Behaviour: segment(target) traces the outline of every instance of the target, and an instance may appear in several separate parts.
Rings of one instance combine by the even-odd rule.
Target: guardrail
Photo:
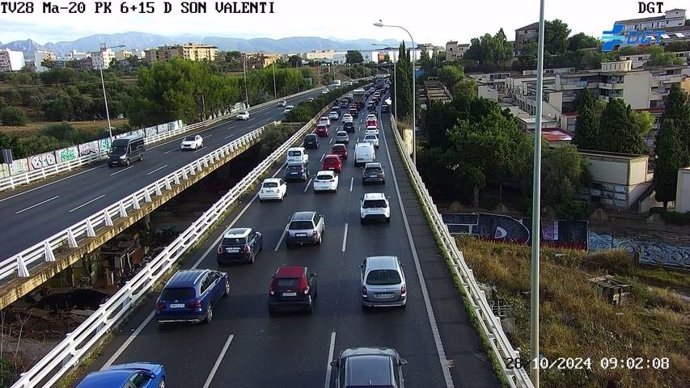
[[[48,387],[54,384],[86,355],[112,327],[122,319],[129,311],[156,283],[190,247],[194,246],[199,237],[212,228],[234,202],[260,177],[277,161],[284,156],[288,148],[314,126],[316,121],[325,109],[306,124],[288,140],[257,166],[225,195],[212,206],[158,255],[154,258],[132,279],[71,333],[50,352],[27,372],[23,373],[18,381],[14,383],[13,388],[27,388],[42,385]],[[136,203],[138,197],[150,195],[163,185],[170,184],[172,179],[179,179],[179,175],[165,177],[129,198],[130,204]],[[103,214],[118,213],[121,209],[119,204],[115,204],[102,213],[94,216],[103,219]],[[77,229],[83,231],[87,226],[82,224]],[[244,136],[250,136],[263,128],[260,128]]]
[[[20,185],[29,184],[36,181],[44,179],[50,176],[70,171],[84,165],[103,160],[107,157],[107,152],[100,152],[98,153],[76,158],[67,162],[55,164],[51,166],[8,176],[0,179],[0,192],[15,188]],[[181,127],[175,130],[145,137],[145,144],[147,145],[159,142],[181,134],[187,132],[212,125],[219,122],[236,116],[236,113],[245,109],[240,109],[236,110],[232,109],[229,114],[217,116],[211,119]],[[265,106],[276,104],[276,100],[271,100],[255,106],[248,109],[250,112]],[[283,98],[284,99],[297,97],[319,89],[319,87],[294,94]]]
[[[464,259],[463,254],[458,248],[455,242],[443,220],[424,183],[405,148],[403,140],[397,129],[395,120],[391,115],[391,123],[396,143],[413,186],[418,195],[419,200],[423,210],[428,214],[429,224],[432,229],[439,238],[442,248],[449,254],[453,261],[455,273],[462,282],[474,310],[478,317],[478,321],[482,331],[487,337],[494,353],[508,380],[511,387],[534,387],[529,376],[523,368],[506,368],[505,359],[519,359],[519,352],[513,349],[501,326],[500,318],[495,316],[485,297],[484,293],[479,287],[474,277],[473,272],[467,265]]]

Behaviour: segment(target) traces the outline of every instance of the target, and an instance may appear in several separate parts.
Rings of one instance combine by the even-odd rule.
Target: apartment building
[[[55,53],[48,51],[38,50],[33,53],[33,57],[25,58],[25,63],[33,68],[37,72],[41,72],[49,70],[42,65],[45,61],[55,62],[57,60],[57,56]]]
[[[302,53],[300,55],[303,60],[310,61],[321,61],[332,62],[334,58],[335,54],[335,50],[311,50],[313,51]]]
[[[215,46],[202,44],[188,43],[187,44],[181,45],[163,46],[145,51],[145,60],[151,63],[160,62],[164,62],[176,57],[179,57],[187,60],[196,61],[200,61],[204,60],[213,61],[220,50]]]
[[[539,26],[539,22],[535,22],[515,30],[515,39],[514,43],[515,51],[516,56],[520,55],[522,49],[525,45],[529,43],[536,42],[538,38]]]
[[[107,48],[101,48],[101,50],[96,52],[91,52],[91,58],[93,69],[107,69],[110,67],[110,63],[115,59],[115,53],[111,49]]]
[[[456,41],[449,41],[445,44],[446,60],[449,61],[453,61],[461,59],[464,55],[467,50],[469,50],[470,44],[466,43],[467,44],[460,44]]]
[[[25,65],[25,61],[23,52],[19,51],[14,51],[7,49],[0,49],[0,72],[18,71],[22,69]]]
[[[686,19],[685,15],[686,11],[685,9],[672,9],[664,12],[664,15],[644,18],[639,18],[615,21],[615,24],[624,24],[624,33],[634,30],[637,31],[642,31],[650,29],[667,29],[675,27],[680,27],[684,26]]]

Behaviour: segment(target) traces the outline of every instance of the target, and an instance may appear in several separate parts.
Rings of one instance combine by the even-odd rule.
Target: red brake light
[[[403,295],[406,293],[406,288],[403,284],[403,287],[402,285],[400,291],[402,296]]]
[[[165,309],[166,305],[164,302],[158,302],[155,307],[156,311],[159,311]]]
[[[361,290],[363,295],[366,295],[367,293],[367,288],[364,286],[363,285]]]
[[[201,300],[197,300],[187,303],[187,307],[196,309],[200,309],[202,306]]]
[[[308,295],[310,290],[308,286],[304,289],[303,293],[304,295]]]
[[[250,249],[249,245],[247,244],[245,244],[242,248],[242,253],[249,253]]]

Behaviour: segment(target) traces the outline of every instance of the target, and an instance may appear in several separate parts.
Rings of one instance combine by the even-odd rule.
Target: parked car
[[[307,181],[309,177],[309,172],[307,164],[291,164],[287,166],[285,171],[284,178],[285,181]]]
[[[405,307],[407,302],[406,283],[403,268],[398,257],[394,256],[374,256],[365,258],[361,266],[361,285],[362,305],[364,309],[372,307]]]
[[[388,198],[382,193],[365,193],[360,203],[360,223],[363,224],[366,222],[373,220],[383,220],[387,223],[390,223],[390,208]]]
[[[342,170],[342,162],[339,156],[333,154],[329,154],[324,157],[322,164],[322,170],[332,170],[339,174]]]
[[[89,373],[76,387],[79,388],[164,388],[166,372],[163,365],[147,362],[138,362],[116,365],[112,365],[102,370]]]
[[[248,111],[243,111],[237,115],[237,119],[240,120],[248,120],[250,116]]]
[[[310,273],[307,267],[295,266],[284,266],[277,269],[272,278],[269,290],[268,305],[269,314],[274,314],[280,310],[292,309],[305,310],[310,314],[313,312],[314,302],[317,297],[318,285],[316,273]]]
[[[181,143],[181,150],[195,150],[199,149],[203,147],[203,138],[199,135],[189,135],[191,136],[186,136]]]
[[[365,164],[362,174],[362,184],[365,185],[369,183],[381,183],[385,184],[385,173],[381,164],[377,162],[370,162]]]
[[[349,133],[353,133],[355,132],[355,128],[354,123],[350,121],[343,124],[343,130],[344,130]]]
[[[261,233],[251,228],[233,228],[226,231],[217,249],[217,264],[220,266],[230,263],[242,262],[245,263],[254,263],[257,255],[263,250],[263,237]]]
[[[337,369],[336,378],[336,388],[367,387],[404,388],[404,380],[402,370],[402,366],[406,365],[407,361],[401,358],[395,349],[375,347],[361,347],[342,350],[337,359],[331,362],[331,366]]]
[[[307,134],[304,139],[303,142],[303,147],[306,149],[318,149],[319,146],[318,137],[316,134]]]
[[[328,135],[328,126],[320,124],[316,127],[316,128],[314,133],[319,137],[327,137]]]
[[[313,182],[313,188],[314,192],[329,191],[336,192],[337,190],[339,178],[334,171],[319,171],[316,175]]]
[[[321,245],[322,238],[325,231],[325,221],[324,216],[313,211],[302,211],[300,212],[296,212],[291,216],[286,233],[286,244],[288,248],[298,244],[302,245],[306,243]]]
[[[348,144],[349,142],[349,136],[347,132],[343,130],[339,131],[337,131],[335,137],[335,143],[338,144]]]
[[[230,289],[230,281],[227,273],[214,270],[208,269],[204,270],[180,270],[168,281],[157,300],[155,306],[155,315],[158,323],[183,322],[197,323],[203,321],[210,323],[213,318],[213,306],[223,297],[229,295]]]
[[[379,148],[379,139],[377,135],[373,134],[365,134],[364,139],[363,137],[363,142],[367,142],[371,144],[376,148]]]
[[[333,154],[340,156],[341,161],[343,161],[347,160],[348,156],[348,151],[347,147],[343,144],[336,144],[331,147],[331,149],[330,153]]]
[[[259,189],[259,201],[270,200],[278,200],[282,201],[286,193],[287,189],[287,184],[283,179],[279,178],[268,178],[263,181],[260,191]]]

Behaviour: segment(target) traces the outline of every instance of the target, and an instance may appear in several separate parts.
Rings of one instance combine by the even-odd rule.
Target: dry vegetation
[[[9,135],[14,135],[20,137],[27,137],[40,134],[41,130],[46,127],[53,124],[61,124],[59,122],[33,121],[29,121],[25,126],[0,126],[0,131]],[[104,131],[108,128],[107,120],[98,120],[94,121],[78,121],[66,122],[77,129],[82,129],[92,133],[100,133],[103,137],[107,137],[109,135]],[[111,125],[116,128],[117,128],[128,123],[128,119],[117,119],[111,118]]]
[[[690,274],[657,268],[642,267],[633,263],[624,252],[614,251],[589,255],[579,251],[543,249],[541,265],[541,316],[540,339],[541,351],[548,360],[560,357],[589,357],[592,361],[592,370],[542,370],[541,379],[544,387],[687,387],[690,380],[690,304],[674,291],[686,292],[690,284]],[[459,237],[456,241],[464,253],[465,259],[479,281],[496,285],[499,295],[513,303],[515,308],[516,330],[510,337],[513,346],[522,348],[523,360],[528,358],[529,342],[530,247],[482,242],[469,237]],[[619,307],[611,305],[597,295],[596,287],[587,279],[604,274],[616,275],[617,279],[631,285],[632,298],[627,305]],[[669,358],[670,368],[666,370],[645,369],[639,370],[620,369],[604,370],[599,366],[601,358],[641,357],[646,360],[663,357]]]

